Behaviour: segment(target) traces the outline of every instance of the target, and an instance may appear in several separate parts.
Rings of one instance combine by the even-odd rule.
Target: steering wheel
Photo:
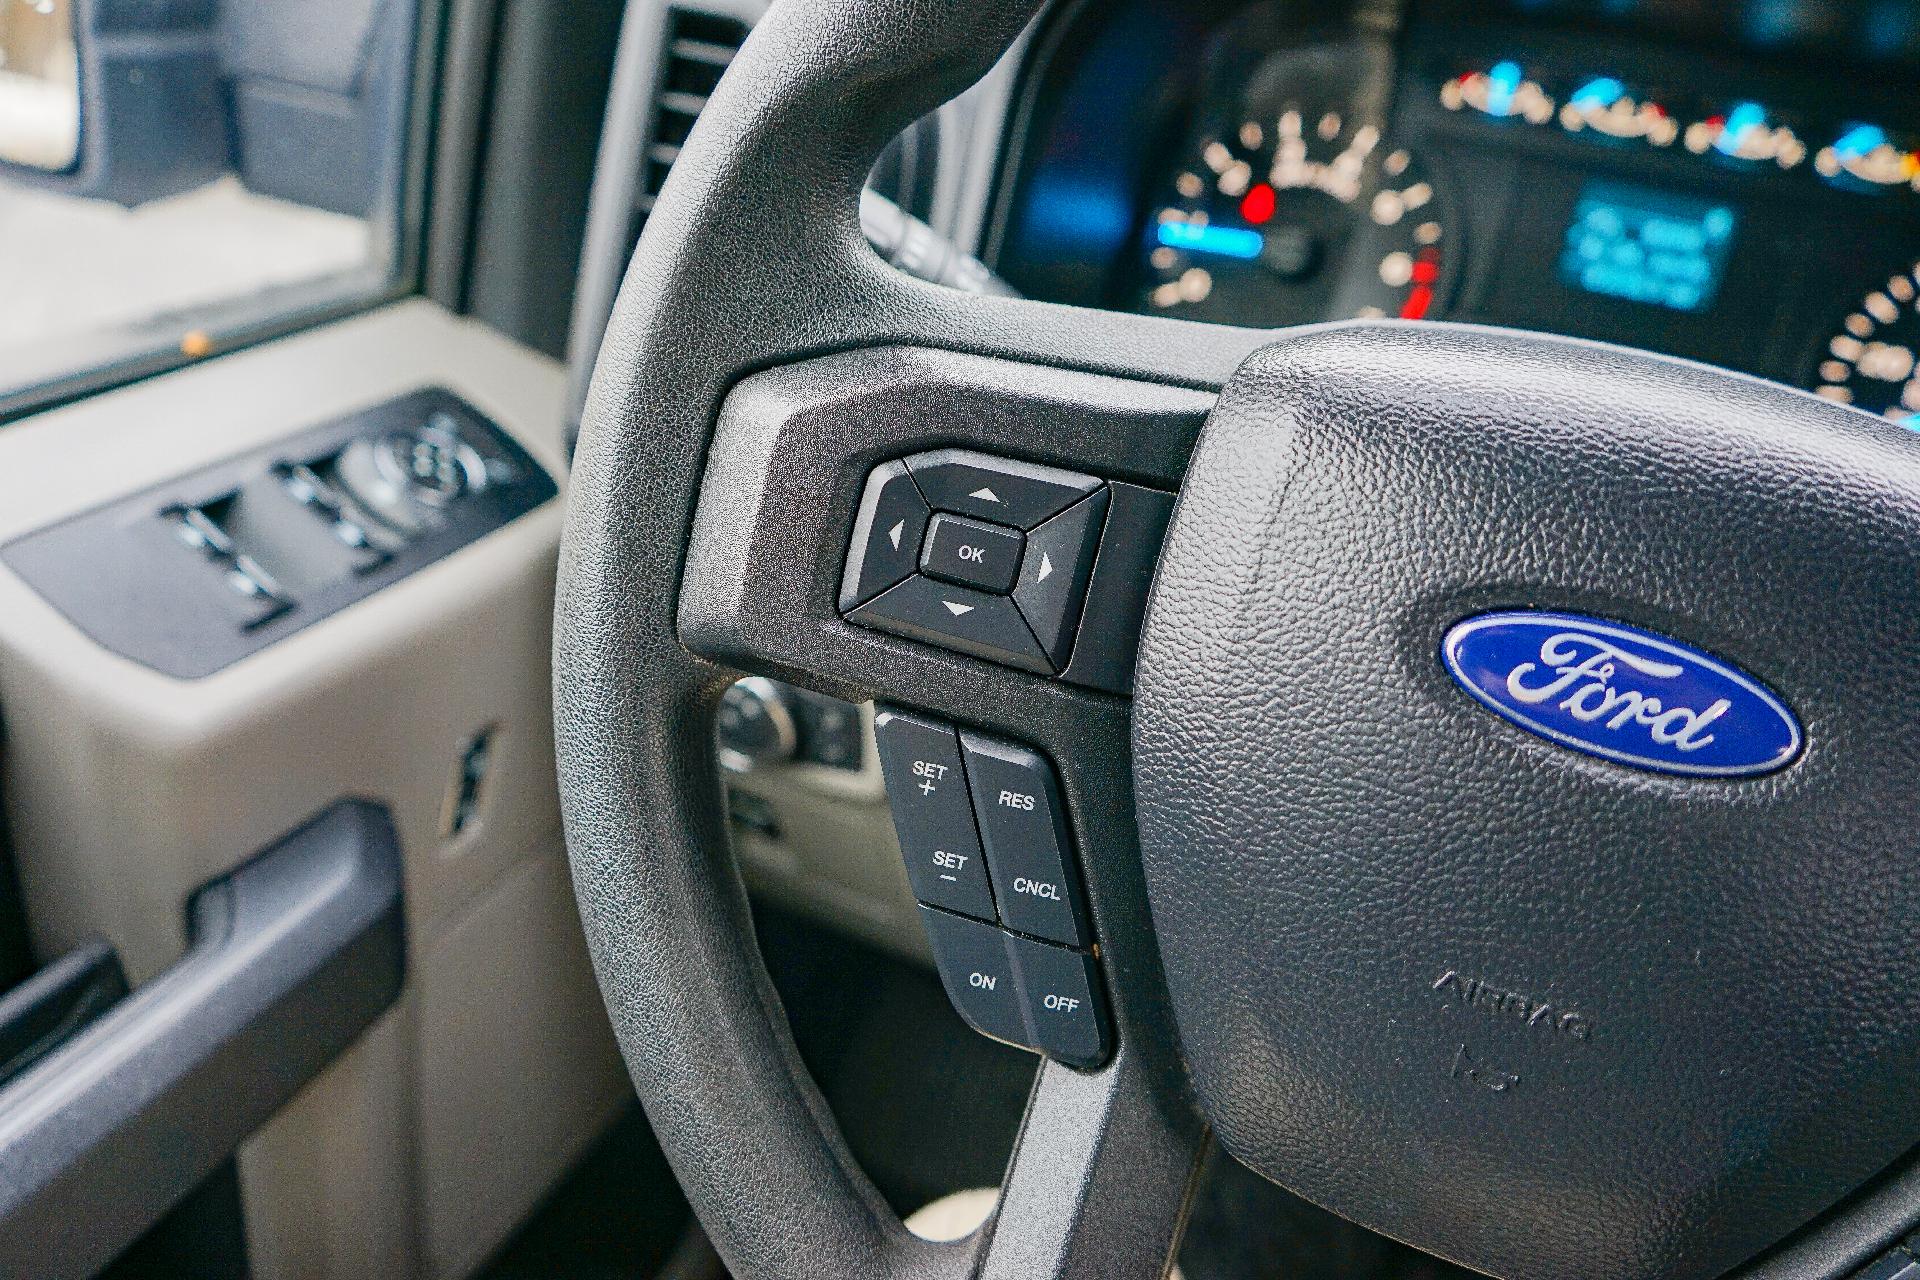
[[[892,135],[984,72],[1033,16],[1036,0],[788,0],[756,28],[675,166],[622,287],[597,370],[574,473],[556,623],[557,732],[568,839],[585,930],[623,1052],[653,1127],[718,1250],[737,1277],[1160,1277],[1169,1265],[1201,1155],[1211,1140],[1272,1181],[1413,1246],[1510,1280],[1582,1276],[1708,1278],[1767,1254],[1751,1275],[1828,1277],[1868,1256],[1914,1218],[1920,1024],[1920,636],[1920,436],[1810,396],[1713,369],[1589,343],[1460,326],[1368,323],[1264,333],[955,293],[905,277],[870,253],[856,219],[862,178]],[[899,707],[1027,744],[1054,762],[1080,851],[1114,1051],[1097,1069],[1041,1068],[995,1217],[970,1241],[936,1245],[909,1235],[856,1166],[798,1058],[758,954],[727,831],[711,731],[718,695],[742,671]],[[849,624],[836,599],[863,486],[876,465],[950,446],[1179,493],[1144,622],[1132,698]],[[1748,753],[1765,716],[1780,741]]]

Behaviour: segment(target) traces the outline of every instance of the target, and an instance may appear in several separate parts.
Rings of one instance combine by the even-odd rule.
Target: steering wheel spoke
[[[983,1280],[1031,1280],[1036,1277],[1160,1280],[1171,1264],[1206,1143],[1206,1133],[1167,1047],[1149,1042],[1143,1046],[1129,1041],[1111,1067],[1094,1075],[1051,1064],[1042,1069],[979,1269]]]

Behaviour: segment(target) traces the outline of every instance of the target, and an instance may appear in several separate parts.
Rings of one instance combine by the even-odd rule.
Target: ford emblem
[[[1469,694],[1502,718],[1562,746],[1633,767],[1665,773],[1721,777],[1754,776],[1784,767],[1801,751],[1802,733],[1794,716],[1779,698],[1747,674],[1692,647],[1634,628],[1578,615],[1528,611],[1483,614],[1457,623],[1445,636],[1441,653],[1447,669]]]

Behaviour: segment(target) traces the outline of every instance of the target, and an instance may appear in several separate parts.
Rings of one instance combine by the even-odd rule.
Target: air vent
[[[632,235],[635,241],[696,119],[748,34],[749,27],[739,20],[721,15],[676,8],[669,13],[663,62],[651,130],[644,157],[644,179],[636,195]]]

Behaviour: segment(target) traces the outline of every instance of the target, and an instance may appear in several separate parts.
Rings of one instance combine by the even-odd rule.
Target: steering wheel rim
[[[761,21],[705,110],[658,201],[621,291],[593,377],[570,493],[555,641],[556,728],[570,853],[585,930],[617,1036],[654,1129],[723,1259],[740,1277],[1159,1275],[1167,1268],[1205,1136],[1169,1048],[1143,1055],[1122,1018],[1122,1049],[1097,1078],[1046,1066],[1020,1133],[1029,1174],[1013,1171],[990,1229],[973,1241],[938,1246],[910,1236],[855,1164],[797,1055],[755,946],[744,891],[731,860],[711,742],[712,710],[733,672],[689,652],[679,632],[682,569],[714,420],[730,387],[750,372],[816,354],[894,344],[1017,356],[1040,365],[1123,374],[1153,371],[1155,382],[1214,391],[1261,338],[1254,333],[1177,324],[1188,340],[1166,347],[1167,326],[1000,299],[963,298],[890,270],[869,251],[857,223],[857,196],[875,156],[899,130],[983,74],[1038,10],[1035,0],[921,6],[866,0],[832,5],[779,4]],[[763,670],[859,698],[869,691],[759,660]],[[930,659],[950,691],[974,687],[968,663]],[[1107,706],[1103,734],[1124,750],[1124,713]],[[1017,727],[1018,699],[1008,698],[1001,717]]]
[[[1034,15],[1036,0],[927,5],[848,0],[831,5],[778,4],[757,28],[702,116],[650,219],[602,346],[576,460],[556,617],[556,724],[568,839],[583,922],[620,1045],[657,1135],[724,1260],[740,1277],[1159,1276],[1169,1267],[1207,1131],[1173,1027],[1165,969],[1147,908],[1127,759],[1131,712],[1121,700],[987,671],[975,661],[847,631],[817,588],[845,544],[832,504],[870,463],[926,442],[960,442],[1175,488],[1213,397],[1273,334],[952,294],[893,272],[870,253],[857,225],[857,194],[875,156],[899,130],[982,74]],[[746,899],[731,857],[711,739],[712,711],[725,684],[745,669],[859,699],[880,694],[1063,752],[1076,742],[1106,749],[1108,767],[1077,761],[1062,779],[1086,849],[1089,892],[1112,988],[1119,1051],[1098,1073],[1043,1067],[996,1216],[975,1240],[940,1246],[912,1238],[859,1170],[798,1057],[755,947]],[[1914,1193],[1896,1179],[1847,1217],[1754,1274],[1826,1276],[1889,1237]],[[816,473],[778,475],[799,440],[835,459]],[[814,517],[789,522],[767,504],[790,499]],[[800,570],[784,583],[766,575],[773,561]]]

